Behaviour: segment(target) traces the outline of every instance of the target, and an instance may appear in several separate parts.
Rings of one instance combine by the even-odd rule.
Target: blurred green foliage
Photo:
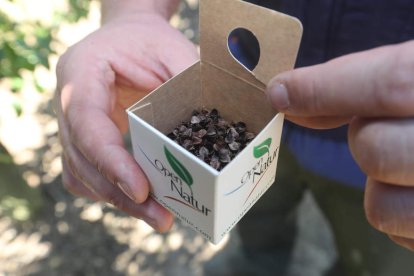
[[[0,78],[12,78],[12,92],[18,92],[22,87],[24,82],[21,76],[21,71],[24,69],[31,71],[35,70],[36,66],[43,66],[49,69],[48,57],[55,52],[51,48],[51,43],[53,39],[54,26],[44,26],[38,22],[34,22],[19,24],[12,21],[7,14],[0,12]]]
[[[53,22],[47,25],[41,22],[28,20],[21,22],[14,22],[9,15],[4,12],[0,11],[0,80],[7,78],[11,81],[11,90],[15,93],[19,92],[25,84],[25,80],[22,75],[23,70],[33,72],[39,66],[49,69],[49,56],[55,53],[52,45],[59,42],[56,35],[59,26],[63,23],[75,23],[80,19],[88,16],[89,8],[91,0],[66,0],[67,4],[68,10],[55,11]],[[17,102],[12,105],[19,116],[23,111],[20,104]],[[37,81],[35,77],[33,84],[39,92],[44,92],[43,88]],[[19,5],[19,1],[13,0],[7,0],[14,5]]]
[[[65,23],[75,23],[81,19],[88,16],[91,0],[65,0],[67,3],[67,9],[54,11],[52,23],[46,23],[29,19],[17,22],[13,20],[11,15],[4,11],[0,10],[0,81],[9,80],[10,88],[13,93],[19,93],[22,89],[28,80],[24,76],[24,72],[32,73],[34,82],[30,84],[35,87],[38,92],[43,92],[44,88],[38,83],[34,74],[35,69],[39,67],[49,69],[49,59],[50,55],[56,54],[54,47],[59,43],[57,35],[59,26]],[[25,221],[34,215],[42,206],[42,196],[40,190],[29,187],[21,174],[20,168],[14,164],[13,158],[0,141],[0,215],[6,215],[18,221]],[[24,110],[20,102],[11,103],[17,115],[20,115]],[[16,10],[22,8],[22,3],[18,0],[7,0],[9,4],[15,6]]]
[[[0,216],[5,215],[17,221],[26,221],[34,217],[41,209],[43,205],[43,200],[40,188],[38,189],[29,187],[22,176],[20,168],[14,164],[12,157],[5,147],[0,142]]]
[[[65,15],[67,15],[66,20],[68,20],[68,22],[74,23],[81,19],[82,18],[84,18],[88,16],[90,1],[88,0],[69,0],[69,13]]]

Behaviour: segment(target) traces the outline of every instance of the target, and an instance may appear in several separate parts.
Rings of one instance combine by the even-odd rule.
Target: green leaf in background
[[[83,18],[84,18],[88,17],[90,0],[69,0],[69,10],[65,15],[66,19],[70,22],[76,22]]]
[[[14,77],[13,79],[12,77],[11,84],[11,90],[13,93],[20,92],[22,90],[24,83],[23,79],[20,77]]]
[[[14,102],[13,105],[13,107],[18,117],[20,117],[23,112],[23,110],[21,104],[18,102]]]
[[[257,146],[254,147],[253,153],[255,158],[259,158],[265,154],[269,152],[270,147],[272,140],[270,137],[263,142]]]
[[[19,93],[28,80],[25,76],[29,73],[35,78],[34,71],[38,68],[44,68],[50,71],[49,57],[57,52],[53,49],[61,42],[57,36],[59,28],[62,24],[69,23],[75,23],[81,19],[87,17],[89,13],[90,7],[92,1],[88,0],[63,0],[67,4],[64,9],[57,9],[53,11],[53,21],[49,23],[31,19],[24,19],[17,22],[7,10],[0,9],[0,81],[8,79],[10,86],[10,90],[14,93]],[[21,1],[7,0],[14,10],[19,10],[23,8]],[[38,92],[45,92],[45,88],[35,79],[33,84]],[[13,107],[19,116],[22,112],[23,106],[19,103],[13,103]]]
[[[12,164],[13,162],[13,161],[12,157],[8,154],[1,152],[0,153],[0,164]]]
[[[17,198],[12,196],[4,196],[0,201],[0,210],[1,210],[10,216],[14,219],[20,221],[25,221],[29,219],[31,215],[32,211],[30,209],[30,198],[28,199]]]
[[[164,152],[168,162],[177,175],[189,186],[191,186],[193,184],[193,180],[191,175],[188,171],[172,154],[164,145]]]
[[[45,92],[45,88],[41,85],[36,77],[33,79],[33,83],[36,89],[39,93],[43,93]]]

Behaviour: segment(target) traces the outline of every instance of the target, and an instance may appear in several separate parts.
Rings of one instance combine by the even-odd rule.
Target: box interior
[[[202,98],[200,80],[200,62],[199,61],[175,77],[171,79],[141,100],[130,109],[133,113],[163,133],[166,134],[172,131],[180,122],[188,120],[194,108],[202,106]]]
[[[257,134],[262,129],[269,123],[276,113],[271,107],[263,91],[249,83],[208,63],[199,62],[171,80],[150,94],[138,103],[132,110],[136,115],[163,133],[167,134],[183,121],[189,121],[192,113],[194,109],[206,108],[210,110],[216,108],[224,119],[235,122],[241,121],[245,122],[249,131]]]

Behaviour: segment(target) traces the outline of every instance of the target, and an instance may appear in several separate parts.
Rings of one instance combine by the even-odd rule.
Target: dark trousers
[[[298,206],[305,191],[310,190],[317,204],[330,226],[334,237],[338,258],[334,267],[325,273],[325,275],[374,276],[407,276],[414,275],[414,253],[407,250],[395,244],[384,234],[374,229],[367,221],[364,213],[363,202],[363,190],[359,190],[313,174],[300,167],[291,153],[283,145],[279,157],[276,181],[272,186],[244,217],[238,224],[238,229],[247,258],[267,252],[274,257],[276,269],[270,275],[281,275],[288,264],[297,233],[296,219]]]

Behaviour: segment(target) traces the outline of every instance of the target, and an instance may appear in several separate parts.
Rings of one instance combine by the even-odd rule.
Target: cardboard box
[[[277,114],[270,105],[264,92],[267,82],[278,73],[293,68],[299,46],[302,28],[298,20],[289,16],[245,2],[236,0],[200,0],[200,45],[201,59],[196,63],[151,93],[127,110],[129,118],[134,154],[135,158],[146,174],[151,184],[151,196],[182,220],[187,223],[213,243],[218,243],[243,216],[269,187],[274,183],[284,114]],[[244,121],[250,131],[257,134],[256,138],[221,171],[217,171],[165,136],[183,121],[188,121],[194,109],[218,109],[224,119],[231,121]],[[238,28],[244,28],[252,32],[259,41],[261,55],[257,67],[251,73],[233,57],[228,48],[228,37],[231,31]]]

